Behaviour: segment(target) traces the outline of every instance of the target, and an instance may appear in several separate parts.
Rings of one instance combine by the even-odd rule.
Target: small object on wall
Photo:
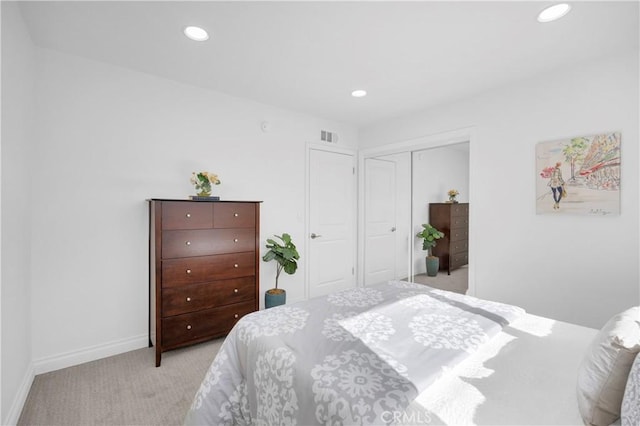
[[[333,143],[337,143],[338,141],[338,134],[335,132],[333,132],[325,130],[321,130],[320,140],[326,142]]]
[[[450,189],[447,193],[449,198],[448,201],[450,203],[458,203],[457,199],[456,198],[459,193],[456,189]]]
[[[571,214],[601,216],[620,214],[620,171],[621,157],[620,152],[621,132],[613,132],[538,143],[536,147],[536,164],[537,168],[536,189],[536,214]]]
[[[201,172],[193,172],[190,181],[195,187],[197,194],[195,198],[192,195],[191,200],[200,200],[204,199],[210,201],[219,200],[219,197],[211,197],[212,188],[211,185],[219,185],[221,182],[217,175],[210,172],[203,171]]]

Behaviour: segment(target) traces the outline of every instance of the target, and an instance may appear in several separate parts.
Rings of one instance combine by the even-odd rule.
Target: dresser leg
[[[161,365],[161,355],[160,351],[156,350],[156,362],[155,366],[158,367]]]

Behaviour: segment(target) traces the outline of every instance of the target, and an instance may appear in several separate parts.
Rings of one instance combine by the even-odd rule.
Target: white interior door
[[[391,280],[396,278],[396,168],[395,162],[367,157],[365,161],[365,205],[364,209],[365,227],[364,266],[364,285],[371,285]]]
[[[355,155],[310,148],[309,155],[309,241],[308,247],[309,264],[309,297],[316,297],[355,286],[356,238],[356,190]]]

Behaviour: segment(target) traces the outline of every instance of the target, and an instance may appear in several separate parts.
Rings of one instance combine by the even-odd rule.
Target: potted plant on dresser
[[[270,289],[265,292],[265,308],[268,308],[280,305],[285,304],[286,300],[286,291],[278,288],[278,280],[282,271],[291,275],[295,273],[297,269],[297,261],[299,257],[295,244],[293,243],[289,234],[283,233],[281,236],[275,235],[273,236],[281,241],[276,241],[272,239],[267,239],[266,247],[270,250],[262,257],[263,261],[267,262],[274,260],[277,262],[275,284],[275,288]]]
[[[431,254],[431,249],[436,246],[437,242],[436,240],[444,237],[444,233],[438,230],[429,224],[422,224],[423,230],[416,236],[423,239],[423,250],[427,251],[426,263],[427,273],[428,276],[437,276],[439,268],[439,258]]]

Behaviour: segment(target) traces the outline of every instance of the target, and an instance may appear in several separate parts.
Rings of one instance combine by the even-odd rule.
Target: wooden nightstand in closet
[[[429,206],[429,223],[437,229],[445,234],[444,238],[437,241],[437,245],[432,250],[433,255],[440,258],[440,270],[447,270],[448,274],[453,270],[458,268],[468,263],[469,203],[431,203]]]
[[[260,202],[228,201],[202,201],[150,199],[150,344],[155,346],[156,366],[160,366],[162,352],[226,335],[241,317],[259,309],[259,242]]]

